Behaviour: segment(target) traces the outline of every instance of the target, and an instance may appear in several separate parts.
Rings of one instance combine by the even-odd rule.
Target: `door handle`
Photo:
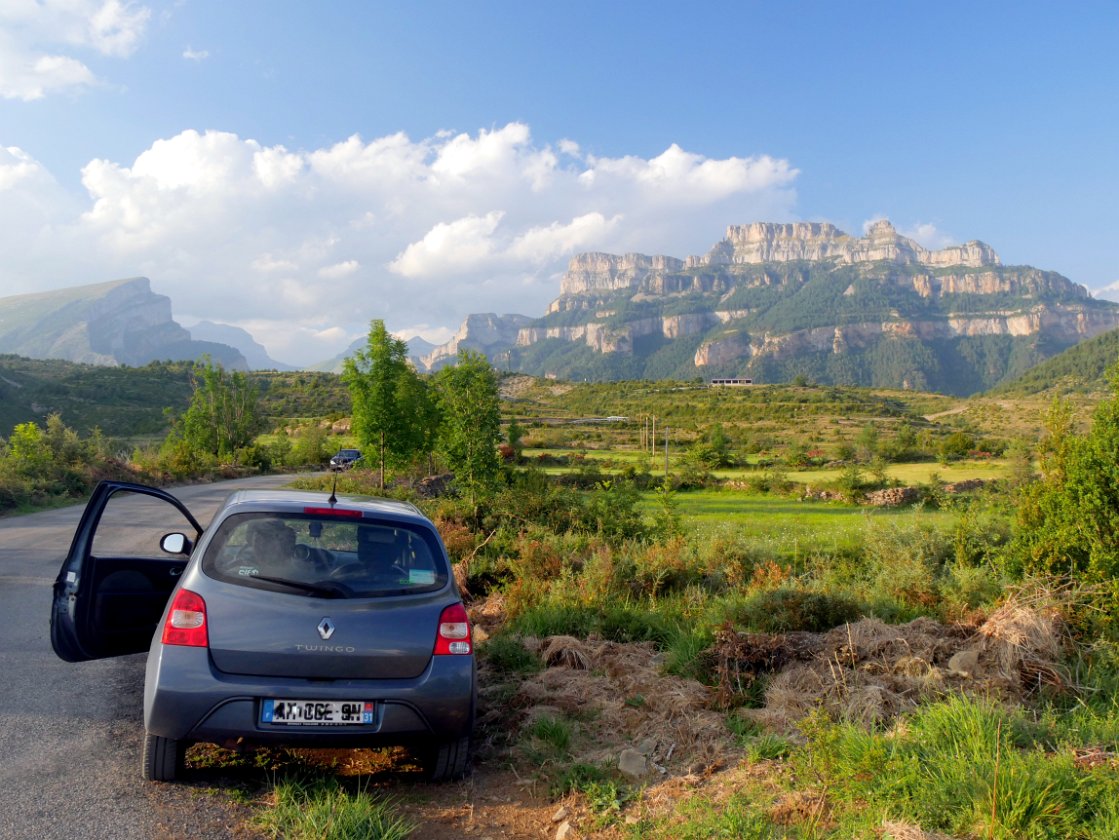
[[[169,575],[173,577],[181,576],[184,570],[184,567],[172,567],[169,571]]]

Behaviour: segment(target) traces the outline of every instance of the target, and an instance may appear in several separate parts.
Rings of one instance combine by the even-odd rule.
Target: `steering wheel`
[[[331,570],[330,577],[335,579],[340,578],[354,577],[365,573],[366,569],[364,564],[357,562],[349,562]]]

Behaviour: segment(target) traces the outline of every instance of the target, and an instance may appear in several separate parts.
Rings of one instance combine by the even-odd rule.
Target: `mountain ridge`
[[[572,257],[557,297],[542,317],[524,324],[522,316],[485,316],[487,338],[517,329],[512,342],[479,342],[497,365],[535,375],[606,379],[742,375],[773,382],[804,376],[822,383],[929,389],[962,395],[986,389],[1085,339],[1119,327],[1119,304],[1094,300],[1086,289],[1059,274],[1027,266],[1005,266],[994,248],[978,240],[932,251],[899,234],[887,220],[879,220],[859,238],[826,223],[728,225],[726,236],[703,256],[683,259],[662,255],[585,253]],[[450,354],[447,344],[424,358],[432,367]],[[469,346],[472,339],[469,317],[455,340]]]
[[[170,298],[152,292],[148,278],[135,277],[44,292],[0,298],[0,352],[38,359],[57,359],[97,365],[141,365],[160,360],[193,360],[205,355],[229,368],[247,370],[245,357],[234,348],[222,343],[194,340],[189,332],[172,319]]]

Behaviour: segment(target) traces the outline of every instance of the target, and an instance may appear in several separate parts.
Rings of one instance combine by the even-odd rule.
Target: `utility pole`
[[[655,455],[656,435],[656,419],[653,415],[651,419],[652,425],[652,433],[649,442],[649,451],[651,456]]]
[[[664,432],[664,471],[666,479],[667,479],[669,471],[669,427],[665,425]]]

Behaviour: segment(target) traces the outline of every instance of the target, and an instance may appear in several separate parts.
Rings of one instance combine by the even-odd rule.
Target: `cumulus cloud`
[[[663,253],[681,257],[706,251],[731,223],[792,218],[796,170],[785,160],[765,156],[712,159],[674,145],[653,158],[584,156],[573,139],[540,144],[525,124],[512,123],[474,133],[442,132],[416,141],[401,132],[368,140],[355,135],[323,148],[296,151],[219,131],[188,131],[156,140],[132,161],[93,159],[80,172],[86,196],[62,200],[53,179],[27,150],[0,150],[0,207],[24,216],[20,235],[0,227],[0,249],[21,254],[5,271],[19,292],[146,274],[157,292],[171,296],[176,315],[230,323],[249,329],[276,359],[304,364],[326,358],[367,332],[369,320],[381,317],[394,332],[420,331],[432,341],[445,340],[468,313],[490,311],[542,315],[571,256],[582,251]],[[53,197],[34,214],[17,209],[34,195]]]
[[[183,59],[199,62],[203,61],[209,57],[209,52],[206,50],[196,50],[188,45],[182,54]]]
[[[342,262],[320,268],[316,274],[323,279],[339,279],[353,274],[360,269],[360,263],[356,260],[347,260]]]
[[[83,60],[74,54],[91,51],[109,57],[124,58],[130,56],[143,40],[152,11],[144,5],[117,0],[39,0],[39,2],[0,2],[0,97],[33,101],[54,93],[85,88],[97,83],[96,77]]]

